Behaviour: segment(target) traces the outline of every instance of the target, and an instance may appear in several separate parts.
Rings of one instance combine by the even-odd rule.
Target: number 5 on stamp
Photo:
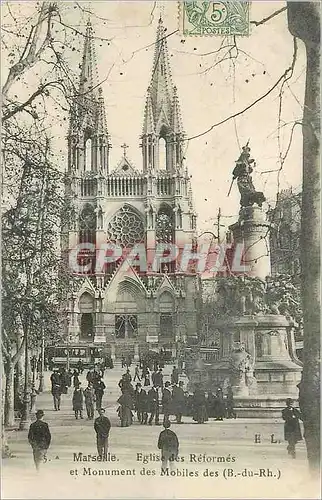
[[[221,2],[209,0],[203,1],[198,0],[194,1],[180,1],[180,27],[183,31],[183,35],[190,36],[217,36],[238,35],[245,36],[249,35],[249,1],[221,1]]]

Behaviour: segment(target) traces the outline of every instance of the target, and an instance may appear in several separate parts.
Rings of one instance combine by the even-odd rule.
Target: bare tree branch
[[[284,72],[271,88],[265,93],[261,96],[255,100],[249,105],[242,110],[216,123],[206,130],[205,131],[183,140],[189,141],[200,137],[207,134],[215,128],[231,120],[236,117],[241,115],[253,107],[259,102],[266,98],[272,91],[276,89],[281,82],[284,81],[293,70],[297,59],[297,41],[295,37],[293,39],[293,55],[291,64]]]
[[[47,1],[43,1],[36,25],[32,26],[26,43],[19,61],[10,68],[8,76],[2,90],[4,97],[6,97],[11,86],[16,80],[27,68],[31,68],[38,61],[50,42],[52,37],[51,34],[51,26],[52,18],[57,12],[57,7],[55,3],[51,3]],[[43,24],[47,19],[47,29],[45,37],[38,49],[37,48],[40,39],[41,31]]]
[[[255,24],[253,25],[258,26],[264,24],[281,13],[287,9],[287,6],[284,7],[274,12],[269,16],[265,18],[260,21],[250,21],[250,24]]]

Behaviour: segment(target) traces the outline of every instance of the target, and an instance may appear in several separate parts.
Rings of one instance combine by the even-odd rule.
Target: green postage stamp
[[[231,0],[218,2],[210,0],[202,1],[199,0],[195,1],[189,1],[180,2],[180,22],[183,35],[190,36],[210,36],[241,35],[245,36],[249,35],[249,1],[233,1]]]

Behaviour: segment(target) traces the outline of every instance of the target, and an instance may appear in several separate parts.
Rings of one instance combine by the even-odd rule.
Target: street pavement
[[[27,431],[8,431],[12,458],[3,460],[2,475],[2,498],[46,499],[135,498],[319,498],[319,491],[308,475],[305,446],[303,441],[297,445],[297,457],[294,461],[286,454],[286,444],[283,439],[283,421],[279,419],[240,419],[215,422],[212,418],[206,424],[195,424],[190,417],[184,417],[182,426],[173,422],[171,427],[177,434],[180,444],[179,459],[176,463],[174,472],[169,475],[161,476],[161,465],[158,457],[157,440],[162,427],[141,425],[136,421],[129,428],[121,428],[117,414],[117,399],[120,393],[117,385],[123,371],[118,364],[114,369],[105,371],[104,381],[107,388],[102,403],[112,424],[109,443],[110,462],[78,461],[79,453],[96,455],[96,446],[93,422],[86,419],[76,421],[72,409],[72,391],[62,397],[61,411],[54,411],[50,391],[49,371],[45,377],[45,391],[37,397],[36,409],[43,409],[52,434],[52,441],[46,461],[39,473],[35,471],[31,449],[27,440]],[[171,367],[165,367],[165,381],[169,378]],[[86,371],[80,378],[84,388]]]

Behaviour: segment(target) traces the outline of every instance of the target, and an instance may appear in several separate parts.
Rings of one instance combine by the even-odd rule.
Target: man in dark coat
[[[96,403],[96,409],[99,410],[102,406],[102,401],[104,393],[104,391],[106,387],[104,383],[100,378],[99,380],[95,381],[94,384],[94,388]]]
[[[218,421],[222,421],[225,416],[225,403],[224,401],[222,389],[220,387],[216,390],[215,401],[215,420]]]
[[[207,421],[208,420],[207,411],[206,400],[204,391],[199,387],[197,387],[193,395],[193,420],[197,422],[198,423],[203,423]]]
[[[68,375],[65,368],[63,367],[61,370],[60,382],[61,384],[61,393],[63,394],[67,394],[68,392]]]
[[[159,426],[159,396],[158,389],[155,385],[149,390],[148,395],[148,405],[150,413],[149,421],[149,425],[152,425],[153,420],[155,417],[155,424]]]
[[[236,420],[236,413],[234,410],[234,402],[233,391],[231,386],[228,386],[227,391],[226,402],[227,418],[235,418]]]
[[[172,395],[172,410],[176,418],[177,423],[180,424],[182,423],[182,416],[185,412],[185,396],[183,388],[183,383],[181,380],[178,387],[175,383],[173,386]]]
[[[284,427],[284,438],[288,443],[287,450],[289,455],[291,455],[295,460],[296,456],[296,452],[295,449],[296,443],[302,440],[302,435],[300,427],[299,420],[302,419],[301,414],[296,408],[293,408],[293,400],[289,397],[286,401],[286,407],[282,411],[282,417],[285,422]]]
[[[163,389],[163,375],[161,367],[155,375],[154,380],[152,378],[153,383],[155,383],[155,385]],[[170,383],[169,384],[170,386]]]
[[[79,374],[82,374],[84,369],[83,363],[81,359],[79,359],[79,360],[76,365],[76,366],[78,370]]]
[[[140,369],[138,363],[135,368],[135,372],[133,380],[134,383],[136,380],[137,378],[140,383],[141,379],[140,374]]]
[[[162,398],[162,407],[164,416],[163,423],[165,423],[169,421],[169,417],[171,413],[172,395],[170,389],[170,382],[167,381],[165,384],[165,387],[163,391]]]
[[[137,408],[139,409],[140,415],[141,416],[140,423],[145,425],[147,424],[148,414],[148,398],[147,394],[145,390],[141,388],[137,396]]]
[[[178,384],[179,380],[179,374],[178,370],[174,365],[171,375],[171,384]]]
[[[87,416],[90,421],[94,418],[94,411],[95,393],[93,385],[90,381],[87,388],[84,390],[85,408],[86,406]]]
[[[79,374],[77,370],[75,369],[73,373],[73,384],[74,388],[78,387],[80,385]]]
[[[130,372],[130,371],[131,370],[127,369],[126,373],[123,374],[122,378],[123,378],[125,382],[127,382],[131,383],[132,379]]]
[[[98,411],[100,416],[96,418],[94,422],[94,428],[96,433],[97,447],[98,454],[103,460],[107,460],[108,444],[108,439],[111,426],[111,423],[108,417],[105,416],[105,410],[101,408]]]
[[[44,415],[43,409],[36,412],[36,421],[31,424],[29,430],[28,436],[28,440],[33,450],[33,455],[35,466],[38,471],[40,463],[45,461],[46,457],[46,453],[50,445],[51,439],[51,434],[49,430],[48,424],[42,420]]]
[[[170,421],[166,421],[163,425],[165,429],[160,433],[158,441],[158,447],[161,451],[162,469],[167,468],[169,462],[170,464],[170,469],[174,469],[175,461],[178,455],[179,449],[179,442],[177,436],[174,432],[170,430],[170,425],[171,427]]]
[[[118,399],[117,401],[120,405],[117,411],[118,414],[121,421],[121,427],[127,427],[131,425],[132,425],[133,421],[132,408],[133,410],[133,399],[131,393],[127,391],[126,391],[122,393],[122,394]]]
[[[61,380],[61,376],[59,372],[55,369],[50,378],[52,387],[51,390],[53,398],[54,406],[55,411],[56,411],[60,410],[61,398],[62,391]]]
[[[83,389],[79,386],[81,386],[81,383],[75,387],[72,400],[73,408],[75,414],[75,418],[78,419],[79,416],[82,420],[83,418],[83,413],[82,415],[83,410],[84,396]]]

